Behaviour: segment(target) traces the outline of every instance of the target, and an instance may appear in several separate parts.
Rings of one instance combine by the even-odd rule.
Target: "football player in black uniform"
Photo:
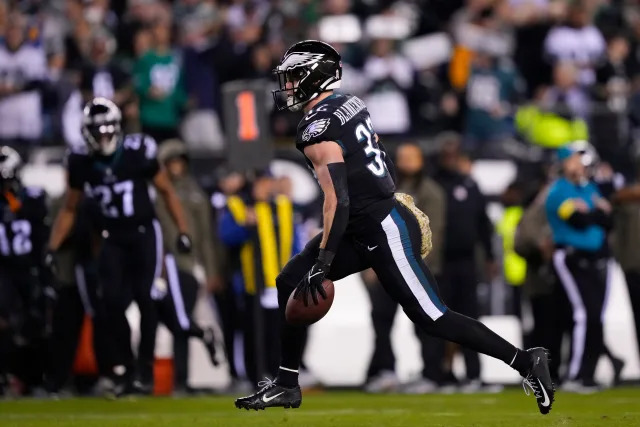
[[[237,399],[235,404],[237,408],[258,409],[275,406],[297,408],[301,403],[301,392],[297,382],[304,328],[287,324],[284,315],[287,300],[293,291],[307,303],[314,303],[326,295],[321,285],[325,277],[335,281],[370,267],[374,269],[385,289],[402,307],[410,319],[428,333],[460,344],[502,360],[518,371],[535,394],[540,412],[549,413],[554,396],[554,390],[548,367],[548,352],[540,347],[524,351],[513,346],[479,322],[448,309],[439,296],[437,285],[421,255],[429,251],[428,220],[405,195],[395,193],[394,168],[375,132],[366,107],[357,97],[332,93],[340,84],[342,72],[340,55],[328,44],[317,41],[302,41],[289,48],[275,72],[279,80],[280,90],[274,92],[276,106],[293,110],[304,110],[305,114],[298,127],[296,144],[314,173],[324,193],[324,231],[311,240],[302,252],[290,261],[277,278],[278,296],[283,325],[280,366],[278,376],[253,395]]]
[[[44,290],[49,284],[48,269],[44,268],[43,257],[48,234],[46,197],[41,189],[22,186],[18,175],[22,164],[21,156],[13,149],[7,146],[0,146],[0,395],[4,376],[9,368],[27,385],[36,385],[41,379],[41,372],[37,366],[42,366],[42,348],[45,326]],[[34,357],[41,360],[33,361]]]
[[[162,267],[162,237],[151,198],[149,184],[153,185],[165,202],[179,230],[177,249],[186,252],[190,251],[191,241],[187,233],[187,226],[180,203],[164,170],[156,159],[156,142],[148,136],[141,134],[122,135],[121,126],[121,112],[115,104],[104,98],[96,98],[85,105],[82,132],[87,150],[77,150],[68,156],[68,188],[63,205],[54,223],[49,243],[49,253],[56,252],[74,224],[77,204],[85,193],[100,203],[103,241],[99,259],[98,276],[113,341],[111,359],[118,385],[127,387],[133,383],[135,391],[151,392],[156,329],[158,318],[151,291],[154,280],[161,275]],[[135,372],[130,342],[130,329],[124,312],[132,300],[136,301],[141,313],[141,337],[138,355],[137,378],[131,374]]]

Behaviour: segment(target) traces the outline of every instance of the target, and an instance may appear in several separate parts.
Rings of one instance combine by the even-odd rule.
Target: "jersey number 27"
[[[357,125],[355,129],[355,135],[359,143],[365,143],[364,150],[367,157],[375,157],[372,161],[367,164],[367,167],[371,173],[378,177],[383,177],[386,173],[386,166],[381,156],[381,152],[373,138],[375,134],[370,118],[367,118],[365,122]]]
[[[114,194],[118,195],[122,195],[122,206],[121,210],[124,217],[129,217],[134,215],[133,196],[133,192],[134,186],[132,180],[123,181],[115,183],[112,187],[103,185],[93,188],[92,193],[94,197],[98,197],[102,210],[104,216],[110,218],[115,218],[119,217],[119,210],[114,200]]]

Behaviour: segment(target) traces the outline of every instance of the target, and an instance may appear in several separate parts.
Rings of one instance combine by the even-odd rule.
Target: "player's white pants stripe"
[[[186,331],[190,328],[190,324],[189,317],[186,312],[182,295],[178,273],[178,271],[174,256],[168,253],[165,258],[165,263],[169,287],[179,323],[182,329]]]
[[[567,266],[566,261],[566,250],[559,249],[554,252],[553,258],[553,262],[561,282],[567,294],[573,310],[573,315],[574,325],[572,337],[572,354],[570,359],[568,375],[569,379],[575,379],[579,373],[584,353],[586,338],[587,326],[586,324],[587,320],[586,309],[574,278]]]
[[[443,315],[443,312],[439,310],[429,296],[416,274],[413,270],[405,253],[399,228],[390,214],[380,223],[387,237],[388,244],[391,250],[396,265],[409,288],[426,314],[434,321]]]
[[[93,318],[94,312],[88,293],[88,290],[86,284],[86,279],[84,269],[81,265],[77,264],[74,267],[74,272],[79,294],[86,314]]]
[[[156,263],[154,273],[154,278],[160,277],[162,273],[163,251],[163,239],[162,230],[159,221],[153,218],[152,223],[154,230],[156,250]]]

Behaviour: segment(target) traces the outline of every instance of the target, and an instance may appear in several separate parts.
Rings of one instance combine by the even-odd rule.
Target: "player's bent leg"
[[[419,256],[421,243],[421,232],[417,220],[409,210],[403,207],[396,207],[381,224],[384,234],[373,244],[379,244],[379,250],[372,252],[372,265],[385,288],[402,306],[409,318],[427,333],[459,344],[481,353],[500,359],[518,371],[525,379],[525,383],[533,390],[538,402],[539,409],[544,415],[550,411],[554,395],[554,389],[548,366],[548,353],[545,349],[537,348],[526,351],[516,348],[478,321],[462,315],[447,308],[440,298],[436,281],[424,262]]]
[[[305,327],[290,324],[286,322],[285,311],[288,299],[302,277],[313,265],[317,256],[321,236],[316,236],[306,246],[302,252],[290,260],[276,279],[281,326],[281,361],[277,377],[275,381],[267,379],[259,384],[260,390],[252,395],[236,399],[235,406],[240,409],[263,409],[270,407],[298,408],[301,403],[302,397],[300,388],[298,384],[298,377],[299,369],[305,337]]]

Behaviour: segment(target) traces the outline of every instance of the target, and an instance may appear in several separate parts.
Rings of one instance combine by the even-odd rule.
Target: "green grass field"
[[[547,417],[539,414],[533,398],[525,396],[521,390],[512,389],[496,395],[442,395],[420,396],[382,395],[371,396],[356,392],[333,392],[306,394],[301,409],[287,410],[276,408],[257,412],[234,409],[232,397],[224,397],[175,399],[169,398],[145,398],[111,401],[96,399],[77,399],[56,401],[38,400],[0,401],[0,426],[119,426],[187,427],[208,426],[299,426],[303,427],[326,426],[346,427],[367,426],[478,426],[526,427],[531,426],[623,426],[627,427],[640,426],[640,388],[621,388],[589,396],[557,393],[553,411]]]

